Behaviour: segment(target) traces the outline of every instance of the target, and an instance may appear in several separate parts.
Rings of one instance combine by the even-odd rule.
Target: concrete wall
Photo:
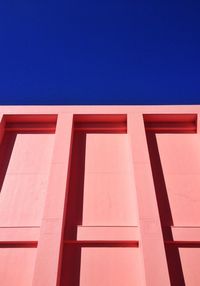
[[[200,259],[200,149],[199,117],[200,106],[20,106],[1,106],[0,111],[0,285],[5,286],[123,286],[142,285],[146,286],[175,285],[200,285],[199,263]]]

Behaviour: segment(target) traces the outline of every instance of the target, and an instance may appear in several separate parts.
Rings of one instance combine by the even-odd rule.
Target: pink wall
[[[80,286],[97,286],[146,285],[150,286],[171,285],[200,285],[199,263],[200,259],[200,151],[199,120],[200,106],[30,106],[24,107],[1,106],[0,123],[0,285],[5,286]]]

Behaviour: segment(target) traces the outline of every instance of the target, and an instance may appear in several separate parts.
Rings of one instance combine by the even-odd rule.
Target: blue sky
[[[59,1],[30,0],[18,1],[0,0],[0,104],[191,104],[200,103],[200,1],[182,1],[120,0],[85,0]]]

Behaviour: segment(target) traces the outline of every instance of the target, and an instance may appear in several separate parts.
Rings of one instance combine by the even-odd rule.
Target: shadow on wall
[[[0,154],[0,191],[1,191],[8,167],[11,156],[14,146],[17,134],[16,132],[5,132],[1,143]]]
[[[173,220],[168,197],[164,176],[161,163],[157,142],[155,133],[146,131],[146,134],[148,146],[151,165],[154,183],[158,205],[164,240],[168,240],[172,241],[173,239],[171,228],[173,224]],[[171,285],[177,286],[181,285],[185,285],[182,267],[179,253],[178,249],[174,246],[169,246],[165,245],[167,259]]]
[[[76,115],[74,118],[73,135],[73,139],[71,143],[72,148],[71,151],[71,162],[69,172],[70,179],[68,188],[64,230],[61,269],[60,282],[60,286],[68,285],[79,286],[80,284],[81,251],[83,246],[77,239],[77,226],[82,225],[83,215],[83,203],[84,187],[85,167],[86,145],[86,135],[89,133],[127,133],[127,120],[126,115]],[[98,245],[98,247],[102,247],[102,245]],[[94,248],[94,245],[90,246]],[[79,243],[72,243],[77,242]]]
[[[75,130],[72,145],[71,163],[70,172],[69,192],[68,194],[66,210],[66,219],[64,231],[64,240],[76,240],[77,236],[77,226],[82,224],[83,204],[84,179],[85,167],[86,136],[86,132],[76,132]],[[81,246],[66,246],[65,244],[63,251],[61,279],[61,285],[72,285],[77,286],[79,285],[80,273],[81,251]]]

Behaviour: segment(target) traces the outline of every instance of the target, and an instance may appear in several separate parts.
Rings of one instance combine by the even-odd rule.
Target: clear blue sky
[[[0,0],[0,104],[179,104],[200,103],[200,1],[142,0],[90,0],[53,1],[49,0],[22,0],[16,1]]]

